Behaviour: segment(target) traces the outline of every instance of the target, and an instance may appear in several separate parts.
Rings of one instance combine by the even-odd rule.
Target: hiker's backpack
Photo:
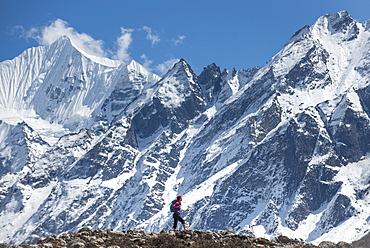
[[[178,209],[174,209],[173,206],[176,202],[177,200],[176,199],[172,201],[170,205],[170,211],[172,212],[176,212],[177,210]]]

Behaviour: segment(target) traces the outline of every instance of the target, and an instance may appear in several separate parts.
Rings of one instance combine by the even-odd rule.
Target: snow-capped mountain
[[[161,79],[134,61],[129,64],[91,56],[77,49],[67,37],[62,37],[50,46],[29,49],[13,60],[0,62],[0,228],[0,241],[11,243],[27,242],[53,234],[76,230],[82,227],[124,229],[134,227],[148,231],[159,231],[171,227],[172,218],[168,210],[170,201],[178,194],[183,195],[183,216],[192,229],[215,230],[233,227],[238,233],[250,233],[257,236],[272,237],[279,234],[316,243],[323,240],[351,242],[364,236],[370,228],[370,155],[369,111],[370,107],[370,22],[358,23],[346,11],[320,17],[312,26],[306,26],[293,35],[284,48],[263,67],[244,70],[222,70],[215,64],[208,65],[199,76],[195,74],[188,63],[182,59]]]

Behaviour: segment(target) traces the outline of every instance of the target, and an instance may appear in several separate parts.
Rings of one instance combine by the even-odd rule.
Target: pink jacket
[[[176,202],[173,206],[173,210],[174,209],[178,210],[176,212],[180,214],[181,206],[181,202],[177,201]]]

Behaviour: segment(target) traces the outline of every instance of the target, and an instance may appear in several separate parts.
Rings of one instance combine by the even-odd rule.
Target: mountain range
[[[352,242],[366,235],[370,227],[370,121],[370,20],[360,24],[345,11],[322,16],[311,26],[305,26],[294,34],[281,51],[262,67],[238,70],[221,69],[214,63],[206,66],[198,76],[184,59],[179,60],[163,77],[159,77],[134,61],[128,64],[118,61],[92,56],[77,48],[68,37],[61,37],[51,45],[30,48],[17,57],[0,63],[0,229],[0,241],[12,244],[28,243],[50,235],[79,230],[80,228],[125,230],[134,227],[148,232],[172,228],[172,217],[169,211],[169,204],[178,194],[183,196],[183,216],[190,229],[217,231],[232,228],[238,233],[270,238],[282,235],[318,244],[323,240]]]

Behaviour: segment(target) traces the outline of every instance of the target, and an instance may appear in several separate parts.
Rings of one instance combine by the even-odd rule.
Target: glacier
[[[92,56],[76,48],[68,37],[62,37],[52,44],[28,49],[17,57],[0,63],[0,228],[0,241],[12,244],[28,243],[47,236],[77,230],[82,227],[122,230],[134,227],[146,231],[158,231],[171,228],[172,217],[168,211],[171,200],[178,194],[183,196],[183,216],[191,229],[218,230],[233,227],[236,232],[271,238],[281,235],[316,243],[326,240],[351,242],[366,235],[370,227],[370,172],[370,133],[369,129],[370,89],[368,78],[370,74],[370,22],[358,23],[345,10],[337,13],[321,16],[313,25],[304,27],[293,35],[281,51],[261,68],[221,70],[216,64],[209,64],[198,76],[184,59],[180,60],[161,78],[134,61],[128,63]]]

